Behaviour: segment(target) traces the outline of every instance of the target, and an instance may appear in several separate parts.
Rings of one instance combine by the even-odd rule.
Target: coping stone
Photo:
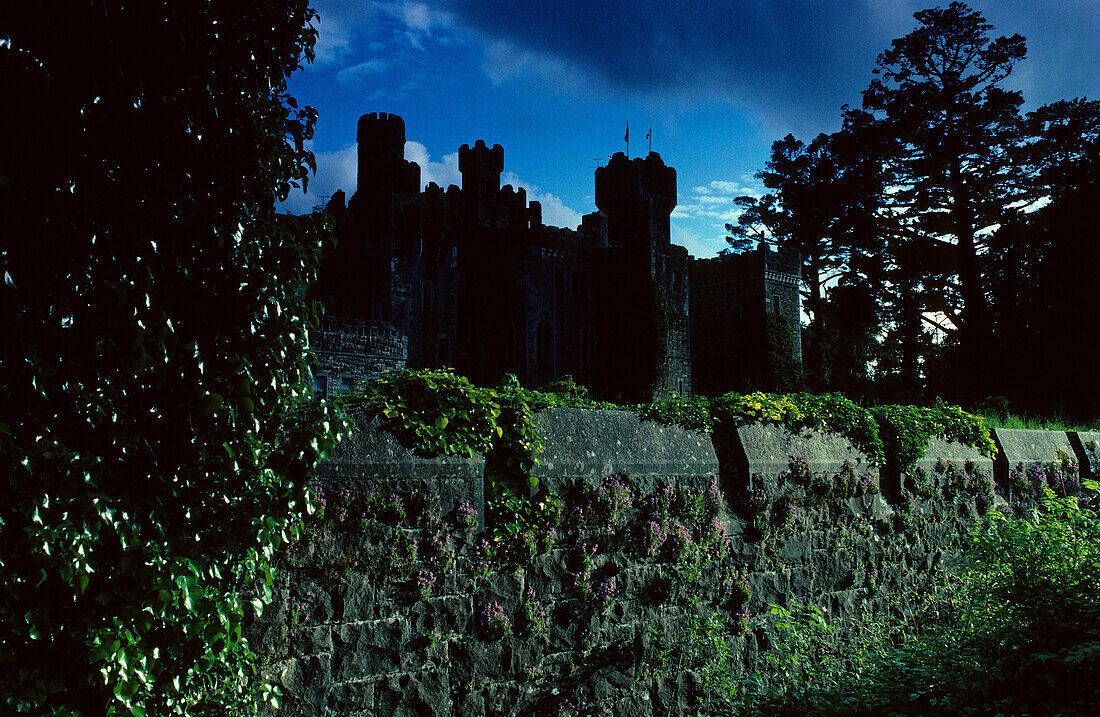
[[[317,465],[316,476],[319,481],[354,485],[359,489],[376,488],[384,485],[399,492],[426,490],[437,495],[442,510],[449,511],[466,501],[479,514],[479,523],[484,526],[484,457],[478,454],[471,457],[450,455],[431,458],[422,458],[400,443],[395,436],[383,428],[379,417],[369,418],[365,411],[354,410],[350,413],[351,423],[349,434],[334,447],[331,457]]]
[[[484,471],[484,458],[476,453],[473,457],[449,455],[426,459],[416,455],[413,450],[402,445],[395,436],[383,428],[379,417],[368,418],[366,412],[356,411],[351,414],[351,428],[349,434],[335,446],[330,458],[321,464],[320,477],[345,478],[481,478]]]
[[[710,478],[718,474],[719,464],[710,436],[706,433],[691,431],[675,425],[663,425],[650,421],[642,421],[634,411],[602,410],[570,408],[554,408],[534,414],[534,422],[545,447],[534,473],[539,479],[598,478],[617,473],[625,473],[632,477],[667,477]]]
[[[899,495],[906,475],[912,475],[918,468],[923,469],[929,475],[933,474],[936,465],[940,458],[961,468],[968,462],[972,462],[978,471],[983,471],[995,476],[995,463],[993,459],[981,453],[979,449],[959,442],[945,440],[940,436],[934,435],[929,438],[924,456],[918,460],[910,470],[897,477],[899,481],[897,485],[883,486],[893,496]]]
[[[929,439],[924,456],[916,462],[914,468],[922,468],[930,474],[934,471],[937,461],[941,458],[961,468],[968,462],[973,463],[978,470],[983,470],[992,473],[994,466],[994,460],[981,453],[978,448],[954,441],[948,441],[941,437],[933,435]]]
[[[744,488],[774,488],[779,476],[789,471],[791,457],[804,456],[813,472],[837,473],[846,461],[851,461],[857,473],[866,473],[873,465],[872,460],[842,434],[817,432],[804,427],[796,432],[782,424],[747,421],[739,419],[717,423],[714,432],[714,444],[722,462],[723,476],[734,477]]]
[[[995,478],[1001,487],[1009,488],[1009,471],[1022,462],[1027,467],[1037,464],[1047,464],[1058,461],[1058,451],[1061,450],[1072,456],[1076,454],[1067,434],[1063,432],[1043,430],[995,428],[992,432],[996,441],[998,452],[995,462]]]

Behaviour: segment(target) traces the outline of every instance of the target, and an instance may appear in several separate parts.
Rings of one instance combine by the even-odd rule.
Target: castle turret
[[[654,249],[666,248],[670,242],[670,215],[676,204],[676,170],[665,165],[658,153],[650,152],[646,158],[627,159],[623,153],[614,154],[606,166],[597,168],[595,174],[595,204],[607,216],[609,241],[611,245],[627,245],[640,241],[651,242]]]
[[[484,141],[479,139],[472,148],[468,144],[459,148],[459,169],[462,176],[462,192],[471,218],[481,222],[490,222],[493,215],[493,210],[500,188],[500,176],[503,170],[503,148],[499,143],[489,148]]]
[[[403,119],[399,115],[380,112],[364,114],[358,119],[357,134],[358,161],[357,174],[357,193],[367,197],[388,196],[396,193],[415,194],[420,191],[420,165],[404,160],[405,126]]]

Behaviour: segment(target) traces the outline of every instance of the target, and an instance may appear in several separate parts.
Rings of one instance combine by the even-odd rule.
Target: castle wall
[[[363,383],[379,377],[383,371],[404,369],[407,363],[407,337],[389,325],[371,322],[329,319],[321,327],[310,331],[310,342],[318,361],[318,367],[314,379],[314,390],[329,396],[350,393],[357,383]]]
[[[706,395],[718,395],[752,384],[753,352],[760,349],[750,341],[750,337],[759,336],[762,328],[759,324],[758,309],[763,303],[763,293],[757,288],[755,279],[763,269],[751,254],[692,260],[690,267],[690,307],[693,374],[696,392]]]
[[[480,532],[479,459],[418,459],[370,422],[358,420],[353,435],[320,473],[325,513],[309,520],[303,539],[282,553],[273,601],[247,631],[251,647],[269,659],[268,669],[285,691],[279,715],[558,715],[567,710],[636,717],[698,714],[721,686],[705,676],[744,675],[766,667],[767,644],[752,627],[771,605],[815,605],[844,640],[848,629],[918,605],[934,580],[959,562],[958,543],[984,512],[997,508],[1012,512],[983,470],[936,454],[969,455],[966,447],[930,441],[928,466],[911,495],[886,499],[866,458],[841,437],[751,423],[724,426],[713,436],[639,421],[633,413],[560,409],[537,415],[537,427],[547,446],[538,477],[557,488],[563,504],[550,523],[496,544]],[[826,476],[829,494],[789,509],[808,477],[796,471],[796,456],[808,471]],[[707,649],[718,634],[729,644],[726,654]]]

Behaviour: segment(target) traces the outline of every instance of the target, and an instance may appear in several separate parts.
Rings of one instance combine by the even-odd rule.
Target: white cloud
[[[404,155],[406,160],[416,162],[421,168],[421,174],[422,186],[427,186],[429,182],[434,182],[445,189],[452,184],[461,186],[461,175],[458,168],[458,152],[452,153],[443,156],[439,162],[432,161],[429,153],[423,144],[413,141],[406,141]]]
[[[520,48],[511,42],[500,40],[487,43],[483,68],[487,77],[495,87],[526,77],[536,78],[559,91],[579,92],[594,85],[594,81],[583,73],[580,69],[561,58]]]
[[[368,77],[386,72],[391,67],[390,62],[379,59],[371,59],[355,65],[344,68],[337,73],[337,81],[343,84],[351,84]]]
[[[374,29],[374,15],[369,6],[360,1],[352,0],[315,0],[313,4],[320,17],[313,24],[318,31],[315,47],[315,66],[327,66],[344,60],[353,53],[359,35],[369,34]]]
[[[672,243],[685,247],[691,255],[701,258],[713,256],[719,251],[727,246],[723,235],[717,237],[704,239],[701,235],[673,221],[670,226]]]
[[[453,15],[448,10],[432,7],[422,2],[385,2],[377,3],[376,7],[398,21],[405,28],[402,35],[409,45],[418,50],[424,50],[423,40],[432,36],[435,28],[450,29],[453,25]]]
[[[761,197],[766,191],[761,183],[746,173],[735,180],[713,180],[703,185],[693,187],[687,196],[682,198],[672,213],[673,241],[685,245],[695,256],[710,256],[727,247],[725,224],[735,224],[741,212],[734,201],[739,196]]]
[[[526,182],[511,172],[505,172],[502,178],[502,184],[509,184],[516,188],[523,188],[527,193],[528,201],[537,201],[541,203],[543,223],[547,225],[573,229],[577,228],[582,220],[581,214],[566,206],[560,198],[552,193],[542,192],[538,186]]]

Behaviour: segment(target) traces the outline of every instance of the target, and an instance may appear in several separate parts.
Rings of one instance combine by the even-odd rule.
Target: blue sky
[[[306,195],[295,193],[283,208],[302,212],[336,189],[354,191],[356,119],[363,113],[381,111],[403,115],[407,131],[406,158],[420,163],[424,181],[458,185],[457,149],[480,139],[505,146],[504,184],[526,187],[529,198],[541,200],[546,224],[573,227],[593,209],[593,170],[612,153],[627,150],[622,138],[629,120],[631,156],[647,152],[646,131],[652,126],[652,146],[678,173],[679,204],[672,217],[672,238],[697,256],[711,256],[725,246],[724,222],[734,220],[733,197],[763,191],[755,175],[768,159],[771,143],[790,131],[803,140],[838,129],[841,104],[858,106],[878,54],[914,27],[913,12],[936,5],[928,0],[729,0],[722,2],[577,1],[571,2],[313,0],[320,15],[316,62],[290,80],[291,93],[320,112],[313,147],[319,166]],[[1024,93],[1025,110],[1059,99],[1100,94],[1100,0],[978,0],[971,2],[995,27],[994,36],[1019,33],[1027,37],[1029,54],[1006,84]]]

